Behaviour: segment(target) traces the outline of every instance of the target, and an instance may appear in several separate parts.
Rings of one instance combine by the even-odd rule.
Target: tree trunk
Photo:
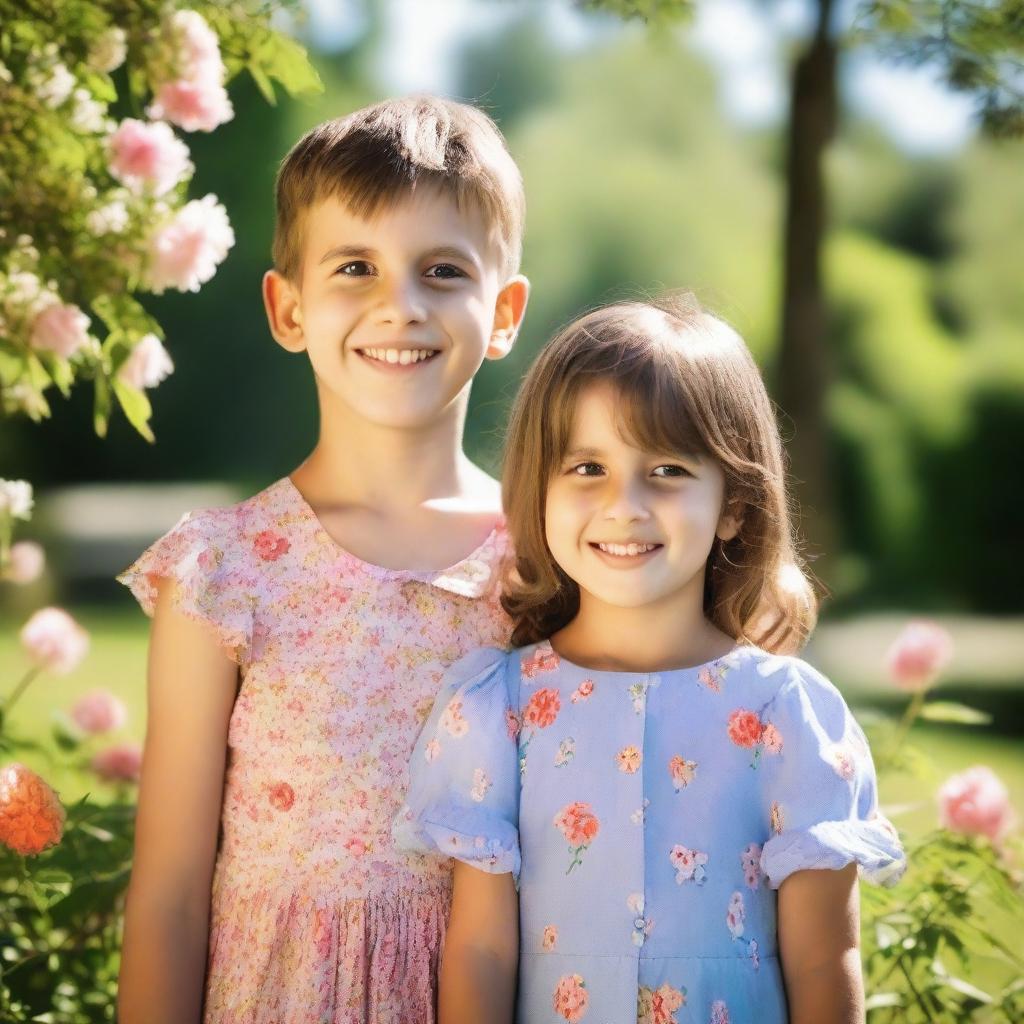
[[[807,543],[806,553],[817,560],[812,569],[827,582],[837,536],[825,404],[829,374],[826,307],[821,268],[826,209],[823,157],[835,130],[837,103],[836,69],[837,45],[831,30],[832,0],[817,0],[818,16],[815,34],[797,61],[793,72],[787,155],[783,303],[776,385],[778,401],[793,427],[782,430],[788,439],[792,490],[801,507],[800,531]]]

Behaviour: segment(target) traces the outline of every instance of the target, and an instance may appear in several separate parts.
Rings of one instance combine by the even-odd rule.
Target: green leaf
[[[279,81],[291,96],[323,93],[323,84],[305,49],[294,40],[279,33],[270,33],[254,50],[249,65],[250,72],[257,65],[269,76]]]
[[[927,703],[922,707],[919,717],[929,721],[973,725],[989,725],[992,721],[992,715],[959,703],[948,701],[937,701]]]
[[[115,378],[111,383],[115,395],[128,420],[141,436],[151,443],[155,442],[155,438],[149,426],[149,420],[152,414],[152,409],[148,398],[145,393],[127,384],[119,378]]]
[[[112,403],[109,385],[107,379],[102,373],[98,373],[95,379],[94,411],[93,416],[95,433],[101,438],[105,437],[107,432]]]
[[[249,61],[247,67],[255,83],[264,97],[270,105],[276,106],[276,99],[272,82],[268,77],[260,66],[255,61]]]

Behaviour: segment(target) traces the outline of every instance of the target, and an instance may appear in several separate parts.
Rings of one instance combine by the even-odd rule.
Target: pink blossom
[[[174,371],[174,365],[169,355],[157,336],[153,334],[146,334],[136,344],[118,372],[118,378],[136,389],[153,388]]]
[[[234,244],[235,237],[223,207],[212,194],[188,203],[169,220],[159,226],[149,240],[149,265],[146,277],[147,288],[158,294],[171,287],[184,291],[198,291],[201,284],[209,280]]]
[[[169,27],[177,42],[178,50],[179,69],[183,75],[191,80],[205,76],[217,77],[220,81],[223,74],[218,37],[201,14],[190,10],[181,10],[174,13],[170,18]]]
[[[154,195],[162,195],[171,190],[193,170],[187,146],[177,138],[169,125],[163,122],[148,123],[135,119],[125,119],[109,139],[110,158],[109,167],[112,175],[135,192],[149,185]]]
[[[97,689],[82,696],[73,706],[70,714],[76,725],[84,732],[91,735],[101,734],[120,728],[126,721],[127,711],[122,701],[107,690]]]
[[[906,625],[890,647],[886,656],[886,667],[894,683],[903,690],[920,691],[930,687],[952,656],[952,640],[947,630],[933,622],[925,620],[913,620]]]
[[[187,131],[201,130],[207,132],[232,119],[234,114],[233,107],[225,89],[219,81],[206,78],[193,81],[183,79],[162,84],[157,91],[155,99],[146,112],[151,118],[168,120]]]
[[[107,748],[97,753],[91,761],[91,769],[104,780],[112,782],[131,782],[138,781],[142,765],[142,751],[139,745],[134,743],[121,743]]]
[[[88,329],[91,321],[77,305],[54,302],[41,311],[34,319],[30,340],[31,347],[43,351],[51,351],[64,358],[69,358],[89,342]]]
[[[43,548],[37,543],[33,541],[20,541],[12,545],[9,554],[9,560],[5,575],[7,579],[14,583],[25,584],[35,581],[41,574],[45,565],[45,554]]]
[[[67,674],[75,669],[88,651],[89,645],[89,634],[66,612],[57,607],[46,607],[34,613],[22,628],[20,635],[21,642],[28,655],[37,666],[57,674]]]
[[[983,835],[994,841],[1000,839],[1014,825],[1014,815],[1005,785],[987,766],[974,766],[959,774],[952,776],[943,784],[938,793],[940,823],[942,827],[961,833]]]

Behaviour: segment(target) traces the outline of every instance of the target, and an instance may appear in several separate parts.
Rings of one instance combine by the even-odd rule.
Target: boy
[[[121,1024],[210,1022],[430,1021],[450,889],[450,869],[395,850],[389,828],[405,790],[408,756],[446,665],[480,644],[508,644],[509,628],[493,587],[505,541],[498,485],[464,456],[462,436],[471,382],[483,360],[508,354],[526,309],[529,283],[518,272],[524,207],[520,177],[492,121],[474,108],[433,97],[386,101],[311,130],[289,153],[278,174],[274,266],[264,277],[263,295],[272,335],[285,349],[308,356],[316,378],[321,430],[313,453],[294,473],[232,509],[195,512],[149,550],[123,577],[155,618],[150,654],[148,727],[126,922],[119,1009]]]

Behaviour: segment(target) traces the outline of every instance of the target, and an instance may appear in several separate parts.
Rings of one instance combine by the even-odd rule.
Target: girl
[[[507,445],[503,496],[517,562],[503,596],[519,651],[477,651],[452,669],[414,752],[408,805],[395,824],[400,843],[457,857],[453,911],[442,970],[441,1017],[443,1023],[509,1020],[511,1005],[494,1003],[488,984],[507,992],[515,970],[514,939],[520,929],[518,1022],[670,1023],[851,1024],[864,1016],[858,945],[857,867],[869,879],[891,883],[903,869],[897,833],[878,812],[873,766],[863,735],[836,689],[809,665],[787,654],[804,641],[815,620],[813,593],[796,565],[778,429],[757,368],[738,334],[689,300],[611,305],[577,320],[547,347],[527,376],[513,412]],[[516,921],[513,879],[521,897]]]
[[[423,1024],[434,1020],[436,972],[450,897],[450,865],[396,851],[389,829],[405,788],[408,757],[447,665],[480,644],[506,645],[510,629],[493,586],[506,541],[498,485],[467,459],[460,444],[471,382],[485,358],[500,358],[511,347],[526,304],[527,282],[517,273],[523,197],[517,172],[492,121],[475,109],[437,99],[387,101],[313,130],[291,151],[279,174],[275,269],[264,279],[264,296],[273,336],[289,351],[307,353],[317,380],[321,432],[313,454],[296,472],[233,508],[193,512],[155,545],[122,577],[155,619],[149,661],[149,713],[119,996],[120,1024],[196,1024],[202,1011],[208,1024]]]

